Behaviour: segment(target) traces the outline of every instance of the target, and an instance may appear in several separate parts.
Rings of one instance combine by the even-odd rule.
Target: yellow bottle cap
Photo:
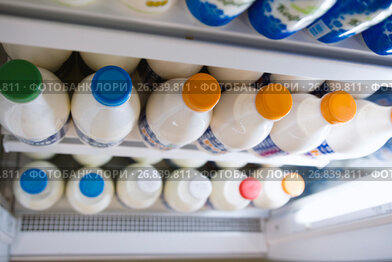
[[[282,187],[285,193],[286,193],[292,197],[296,197],[301,195],[304,192],[305,188],[305,182],[302,176],[297,173],[289,173],[282,181]]]
[[[321,111],[323,116],[326,121],[332,124],[345,123],[351,120],[355,116],[356,112],[356,103],[353,97],[348,93],[344,91],[336,91],[326,95],[322,98],[321,107]]]
[[[208,74],[202,73],[198,73],[189,78],[184,85],[182,93],[183,100],[188,107],[193,110],[199,112],[205,112],[209,111],[215,107],[219,100],[221,96],[221,91],[220,86],[218,82],[215,78]]]
[[[292,97],[289,90],[280,84],[269,84],[261,89],[258,93],[256,97],[256,107],[260,115],[267,119],[272,120],[278,120],[282,118],[287,115],[290,111],[292,107],[293,103]]]

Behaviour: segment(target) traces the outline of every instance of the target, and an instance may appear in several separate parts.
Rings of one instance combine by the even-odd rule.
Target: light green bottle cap
[[[42,84],[42,76],[40,72],[36,66],[29,62],[25,60],[12,60],[0,67],[0,93],[6,98],[11,101],[18,103],[26,103],[31,101],[37,98],[41,94]]]

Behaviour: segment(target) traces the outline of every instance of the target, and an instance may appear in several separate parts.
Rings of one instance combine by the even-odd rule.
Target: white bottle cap
[[[137,184],[140,190],[148,194],[152,194],[159,190],[161,188],[162,184],[162,180],[161,180],[156,177],[151,176],[146,178],[147,177],[143,177],[139,176],[137,182]]]
[[[207,199],[210,195],[212,191],[212,186],[211,182],[207,177],[200,175],[199,175],[195,177],[189,182],[189,191],[191,195],[197,199]]]

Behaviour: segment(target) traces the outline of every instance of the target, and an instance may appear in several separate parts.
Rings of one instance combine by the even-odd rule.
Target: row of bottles
[[[392,31],[390,27],[392,11],[392,2],[388,0],[315,0],[308,1],[300,0],[238,0],[232,1],[210,0],[186,0],[186,4],[189,11],[198,21],[209,26],[222,26],[229,23],[248,9],[249,23],[257,32],[270,39],[283,39],[301,30],[306,28],[311,36],[324,43],[335,43],[362,32],[366,45],[377,54],[388,55],[392,47],[392,41],[389,37]],[[175,0],[159,1],[135,0],[121,0],[120,2],[139,12],[147,14],[154,14],[168,11],[171,6],[175,4]],[[55,0],[72,5],[82,5],[92,2],[94,0]]]
[[[277,209],[288,203],[291,198],[302,195],[306,184],[300,174],[285,172],[279,169],[258,169],[249,177],[240,170],[232,169],[218,170],[209,178],[199,171],[193,168],[177,169],[163,178],[161,173],[151,165],[145,164],[135,164],[125,167],[119,174],[114,183],[109,171],[94,167],[84,167],[70,174],[66,184],[63,179],[62,172],[54,164],[44,161],[30,162],[20,169],[13,184],[14,195],[20,204],[26,208],[33,210],[45,210],[50,208],[58,202],[65,192],[66,198],[73,209],[82,214],[96,214],[106,209],[112,201],[115,194],[120,202],[127,208],[136,209],[143,209],[150,208],[160,199],[169,210],[186,213],[195,212],[207,205],[215,209],[225,211],[233,211],[240,210],[250,205],[265,209]]]
[[[40,146],[57,143],[65,136],[71,112],[77,134],[83,142],[94,147],[105,148],[119,145],[136,125],[140,135],[147,146],[160,150],[172,150],[194,142],[203,150],[215,154],[248,150],[262,157],[267,157],[290,154],[303,154],[314,155],[336,153],[344,154],[348,158],[352,158],[354,153],[359,156],[372,153],[383,145],[391,136],[385,127],[391,122],[382,115],[390,113],[390,108],[384,108],[362,100],[355,101],[352,96],[343,91],[330,92],[320,99],[310,94],[290,94],[289,90],[280,84],[269,84],[259,89],[251,87],[243,90],[229,89],[221,94],[220,83],[212,76],[205,73],[198,73],[187,78],[174,78],[163,83],[164,90],[155,90],[148,99],[145,108],[141,105],[138,93],[134,87],[129,73],[118,66],[105,66],[86,78],[79,84],[70,101],[68,94],[59,79],[52,73],[36,66],[25,60],[11,60],[0,68],[1,93],[0,98],[0,123],[22,141],[31,145]],[[360,125],[366,125],[370,123],[375,123],[364,130],[372,131],[362,135],[362,131],[356,131]],[[342,140],[357,146],[343,146]],[[370,107],[378,117],[369,113]],[[224,72],[223,68],[212,72]],[[162,65],[156,68],[164,69]],[[373,136],[376,131],[379,135]]]

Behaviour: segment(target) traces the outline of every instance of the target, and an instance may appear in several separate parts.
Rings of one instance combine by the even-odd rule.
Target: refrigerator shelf
[[[44,147],[36,147],[25,144],[21,142],[3,128],[2,130],[3,138],[3,147],[6,152],[41,152],[60,154],[89,154],[94,155],[105,154],[114,156],[125,157],[153,158],[172,159],[204,159],[210,161],[230,161],[272,165],[276,166],[289,165],[325,167],[329,162],[327,158],[314,159],[302,155],[290,155],[272,158],[262,158],[248,152],[238,152],[221,155],[213,155],[203,151],[198,150],[197,146],[193,143],[182,148],[170,151],[160,151],[145,146],[140,137],[136,127],[132,131],[121,145],[115,147],[102,149],[92,147],[81,142],[78,138],[72,123],[71,123],[68,131],[65,137],[60,143]]]
[[[122,5],[120,1],[110,1],[100,0],[83,7],[70,7],[59,4],[53,0],[0,0],[0,42],[15,43],[80,51],[85,51],[117,55],[138,57],[216,66],[273,73],[311,77],[322,79],[359,80],[389,80],[392,66],[392,57],[377,56],[367,48],[360,35],[333,45],[327,45],[318,42],[302,31],[284,40],[277,41],[268,39],[260,35],[250,26],[246,12],[227,26],[217,28],[205,26],[194,19],[187,9],[185,1],[178,1],[167,13],[156,16],[142,15]]]

